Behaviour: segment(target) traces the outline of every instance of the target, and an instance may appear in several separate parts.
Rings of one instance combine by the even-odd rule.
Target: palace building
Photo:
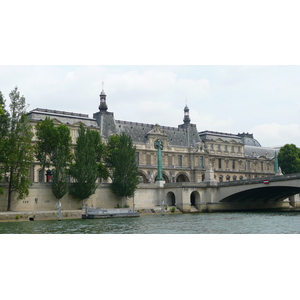
[[[162,158],[163,178],[166,183],[175,182],[200,182],[204,180],[204,173],[211,165],[216,181],[231,181],[263,177],[275,175],[274,168],[274,161],[276,149],[263,147],[254,139],[253,135],[248,133],[234,134],[210,131],[198,131],[197,126],[191,123],[189,109],[186,105],[183,111],[183,123],[175,127],[116,120],[113,112],[109,112],[104,90],[101,91],[99,111],[95,113],[92,118],[84,114],[37,108],[29,112],[28,116],[33,126],[47,117],[51,117],[56,125],[65,124],[70,128],[72,140],[75,145],[78,130],[81,123],[87,127],[99,131],[104,142],[113,134],[125,133],[131,137],[136,149],[136,157],[139,168],[140,183],[154,183],[157,176],[157,151],[154,147],[155,140],[161,139],[163,145]],[[32,182],[40,182],[44,181],[42,168],[37,164],[32,167],[31,178]]]

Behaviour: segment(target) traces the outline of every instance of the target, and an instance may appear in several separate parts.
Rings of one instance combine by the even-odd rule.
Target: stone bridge
[[[160,204],[163,200],[166,205],[174,205],[184,212],[195,212],[237,210],[266,209],[271,209],[290,210],[300,208],[300,202],[299,198],[300,190],[300,172],[299,174],[281,175],[264,178],[226,182],[218,182],[214,180],[209,180],[199,183],[190,183],[186,182],[165,184],[160,192]]]

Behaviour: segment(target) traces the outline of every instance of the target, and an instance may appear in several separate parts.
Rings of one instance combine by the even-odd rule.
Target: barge
[[[96,208],[94,208],[90,207],[86,209],[84,214],[82,214],[82,219],[95,219],[123,217],[139,217],[140,213],[127,208],[110,209]]]

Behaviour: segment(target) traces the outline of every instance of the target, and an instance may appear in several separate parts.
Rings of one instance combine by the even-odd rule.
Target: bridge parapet
[[[276,182],[283,181],[300,179],[300,173],[296,173],[294,174],[290,174],[278,176],[274,176],[258,178],[241,180],[235,181],[223,182],[219,182],[219,186],[221,187],[230,186],[234,186],[251,184],[255,184],[262,183],[266,180],[270,182]]]

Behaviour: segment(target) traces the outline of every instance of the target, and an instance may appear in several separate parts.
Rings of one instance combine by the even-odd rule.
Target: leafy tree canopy
[[[278,162],[284,174],[299,173],[300,173],[300,149],[295,146],[297,145],[291,144],[287,144],[281,148],[278,154]]]
[[[102,171],[103,173],[107,172],[106,168],[100,163],[99,159],[101,159],[103,150],[103,145],[101,145],[101,139],[99,133],[93,130],[86,129],[81,123],[79,130],[74,152],[74,162],[70,168],[70,175],[73,177],[74,181],[70,190],[70,191],[75,197],[83,200],[89,198],[93,194],[94,194],[97,187],[96,181],[99,176],[99,165],[101,164]]]
[[[33,135],[26,112],[27,105],[24,96],[20,96],[17,86],[9,95],[11,103],[9,107],[11,112],[7,113],[5,109],[3,114],[0,119],[1,127],[1,140],[0,144],[1,152],[1,160],[5,172],[9,174],[8,199],[8,205],[7,210],[11,210],[12,191],[18,193],[18,199],[24,199],[29,193],[29,188],[32,184],[29,178],[30,168],[33,162],[33,152],[32,139]],[[0,97],[1,105],[3,105],[4,101],[2,93]]]
[[[106,161],[111,170],[111,177],[112,181],[111,188],[112,192],[124,199],[124,198],[133,196],[138,184],[138,168],[136,160],[136,149],[133,145],[131,137],[123,133],[120,135],[112,135],[109,139],[107,145],[107,152]]]

